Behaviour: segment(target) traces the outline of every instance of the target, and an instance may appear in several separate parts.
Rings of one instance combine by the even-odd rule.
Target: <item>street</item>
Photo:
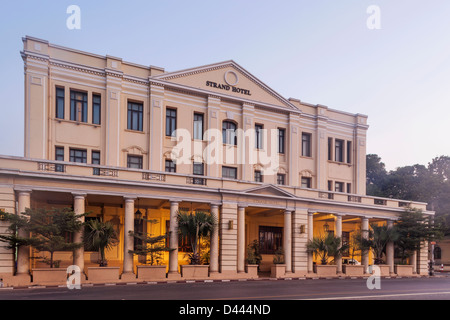
[[[426,278],[402,278],[380,279],[380,289],[369,289],[365,279],[276,280],[215,282],[139,284],[125,284],[93,286],[85,286],[80,289],[54,288],[15,289],[0,289],[0,301],[11,300],[170,300],[174,301],[193,300],[217,300],[222,301],[231,300],[235,301],[240,300],[450,300],[450,277],[442,277]]]

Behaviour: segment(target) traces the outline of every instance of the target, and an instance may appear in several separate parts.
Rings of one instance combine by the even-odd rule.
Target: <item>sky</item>
[[[433,158],[450,153],[450,0],[338,0],[272,0],[221,0],[148,0],[144,1],[22,0],[3,2],[0,11],[0,94],[2,98],[0,104],[0,154],[23,156],[24,92],[24,70],[20,52],[23,48],[22,39],[26,35],[47,40],[51,43],[101,55],[112,55],[137,64],[163,67],[168,72],[229,60],[233,60],[282,96],[352,113],[360,113],[368,116],[367,153],[379,154],[389,171],[405,165],[421,164],[427,165]],[[66,22],[72,16],[66,10],[71,4],[80,7],[80,29],[69,29]]]

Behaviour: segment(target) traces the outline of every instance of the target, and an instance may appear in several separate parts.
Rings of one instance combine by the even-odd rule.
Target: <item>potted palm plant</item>
[[[187,238],[192,248],[192,252],[188,254],[190,265],[181,265],[181,270],[183,278],[207,278],[209,274],[209,265],[201,265],[201,261],[200,244],[203,239],[210,236],[217,225],[216,218],[208,213],[197,211],[195,213],[183,212],[179,212],[177,216],[178,224],[178,228],[180,235]]]
[[[88,250],[98,251],[100,256],[98,261],[99,267],[88,267],[88,279],[92,282],[115,281],[119,279],[119,267],[107,267],[106,251],[110,249],[118,244],[118,237],[116,232],[112,223],[100,221],[100,220],[95,219],[87,221],[83,240]]]
[[[167,247],[165,243],[167,238],[167,234],[156,236],[150,233],[136,232],[129,231],[129,234],[138,240],[134,250],[129,250],[130,253],[142,257],[143,265],[137,265],[137,275],[138,279],[147,281],[156,280],[160,280],[166,278],[166,266],[161,264],[163,260],[163,253],[173,250]],[[158,220],[152,219],[153,220],[142,219],[152,225],[158,223]]]
[[[246,269],[246,271],[248,275],[248,277],[253,278],[258,278],[258,272],[262,259],[262,257],[260,253],[260,246],[257,240],[254,240],[247,248]]]
[[[343,251],[347,249],[347,245],[341,245],[341,237],[335,237],[333,233],[329,233],[325,236],[315,237],[307,242],[307,251],[315,255],[316,259],[320,260],[321,264],[319,265],[316,264],[314,270],[317,275],[326,276],[335,276],[337,273],[337,267],[335,264],[336,260],[341,257]]]
[[[284,252],[282,248],[278,248],[275,253],[273,260],[273,264],[271,267],[271,278],[278,278],[284,276],[285,274],[286,267],[284,259]]]

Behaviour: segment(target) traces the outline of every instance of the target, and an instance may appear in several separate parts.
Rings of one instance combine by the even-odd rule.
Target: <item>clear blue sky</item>
[[[450,154],[450,1],[446,0],[338,0],[301,0],[283,1],[249,0],[205,1],[191,0],[101,1],[63,0],[55,1],[4,1],[0,10],[0,69],[2,73],[0,80],[0,126],[2,130],[0,141],[0,154],[23,156],[23,63],[20,56],[23,36],[28,35],[48,40],[52,43],[98,54],[118,56],[124,60],[145,65],[156,65],[171,71],[232,59],[286,98],[293,97],[303,101],[349,112],[367,114],[369,118],[367,152],[379,154],[389,169],[417,163],[426,164],[437,156]],[[81,30],[70,30],[66,27],[67,7],[74,4],[81,8]],[[366,11],[371,4],[380,7],[381,30],[370,30],[365,23],[370,16]]]

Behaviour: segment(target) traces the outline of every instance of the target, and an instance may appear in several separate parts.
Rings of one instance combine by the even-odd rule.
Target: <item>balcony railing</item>
[[[166,176],[165,174],[151,173],[147,172],[143,172],[142,175],[142,179],[145,180],[164,181],[162,182],[166,181]]]

